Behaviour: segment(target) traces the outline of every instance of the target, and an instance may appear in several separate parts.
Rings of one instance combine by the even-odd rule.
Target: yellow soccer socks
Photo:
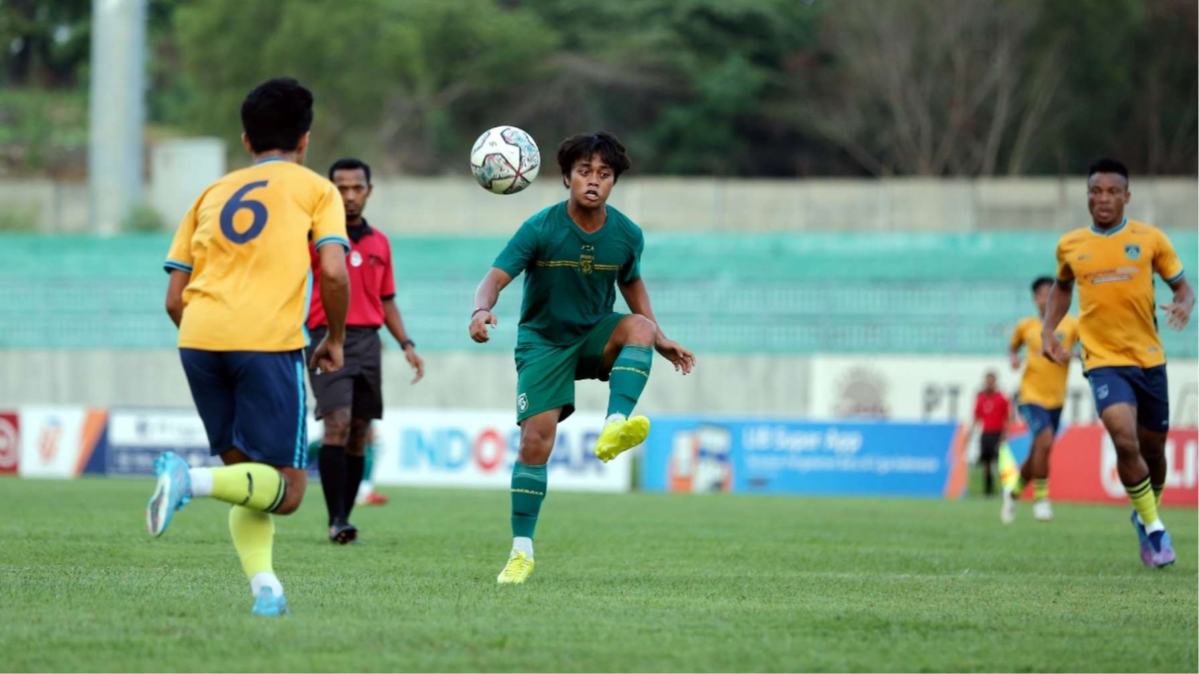
[[[268,513],[235,504],[230,510],[229,523],[232,539],[240,559],[243,570],[250,581],[252,595],[257,596],[261,588],[270,587],[277,598],[283,596],[283,589],[273,571],[272,558],[274,527],[272,516]]]
[[[242,506],[255,510],[270,512],[277,508],[286,494],[286,480],[276,468],[261,463],[242,463],[228,466],[211,468],[193,468],[189,472],[193,496],[210,497],[233,505]]]
[[[1147,475],[1144,479],[1133,485],[1125,485],[1129,498],[1140,517],[1147,531],[1152,532],[1160,530],[1164,528],[1158,517],[1155,495],[1151,486],[1151,480]]]

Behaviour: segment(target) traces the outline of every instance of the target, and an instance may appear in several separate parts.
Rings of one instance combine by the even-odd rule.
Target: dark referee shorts
[[[1002,432],[996,431],[994,432],[982,432],[980,440],[980,452],[979,461],[982,463],[989,463],[997,460],[1000,443],[1002,436]]]
[[[309,370],[311,385],[317,401],[315,416],[319,420],[331,411],[349,408],[353,419],[382,419],[383,407],[381,366],[382,345],[377,328],[362,326],[348,326],[344,354],[344,367],[335,373],[316,374],[314,370]],[[310,332],[310,344],[305,351],[309,363],[316,347],[327,334],[327,328],[320,327]]]
[[[205,427],[212,455],[218,455],[232,448],[239,449],[253,461],[277,467],[305,467],[307,462],[306,392],[303,381],[303,354],[299,349],[283,352],[220,352],[180,348],[181,360],[197,410]]]

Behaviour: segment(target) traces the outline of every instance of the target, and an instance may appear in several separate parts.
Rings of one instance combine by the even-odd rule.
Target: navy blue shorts
[[[1119,403],[1128,403],[1136,408],[1138,425],[1149,430],[1166,431],[1169,427],[1169,410],[1166,366],[1162,365],[1153,368],[1125,367],[1102,367],[1089,370],[1087,374],[1095,400],[1096,410],[1100,414],[1109,406]]]
[[[1030,404],[1023,404],[1019,406],[1019,410],[1028,425],[1031,436],[1036,437],[1043,429],[1050,428],[1055,437],[1058,431],[1063,408],[1048,409],[1038,405]]]
[[[218,352],[181,348],[180,355],[196,407],[204,424],[213,456],[234,448],[239,449],[254,461],[277,467],[305,467],[307,462],[306,392],[304,384],[304,363],[302,350],[283,352]]]

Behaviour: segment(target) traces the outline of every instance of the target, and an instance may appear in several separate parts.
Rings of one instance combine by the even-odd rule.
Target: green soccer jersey
[[[541,344],[563,346],[575,343],[614,309],[617,282],[626,283],[640,278],[640,257],[645,243],[641,229],[615,208],[607,205],[607,220],[602,228],[588,235],[570,219],[565,201],[539,212],[524,223],[492,265],[504,271],[514,278],[522,272],[526,274],[517,345]]]

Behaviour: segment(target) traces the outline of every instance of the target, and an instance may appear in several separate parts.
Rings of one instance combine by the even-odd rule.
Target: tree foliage
[[[470,143],[482,130],[498,124],[519,124],[537,137],[547,152],[570,133],[603,128],[622,136],[642,173],[732,175],[1015,175],[1078,172],[1098,154],[1119,155],[1138,173],[1192,174],[1197,171],[1196,81],[1199,76],[1196,3],[1190,0],[648,0],[597,3],[580,0],[364,0],[333,4],[317,0],[150,0],[150,118],[158,127],[236,138],[240,100],[266,77],[292,74],[315,91],[318,106],[313,145],[315,163],[343,154],[361,154],[385,172],[433,174],[460,170]],[[15,0],[0,4],[0,42],[6,42],[0,84],[10,88],[85,89],[90,2],[78,0]]]

